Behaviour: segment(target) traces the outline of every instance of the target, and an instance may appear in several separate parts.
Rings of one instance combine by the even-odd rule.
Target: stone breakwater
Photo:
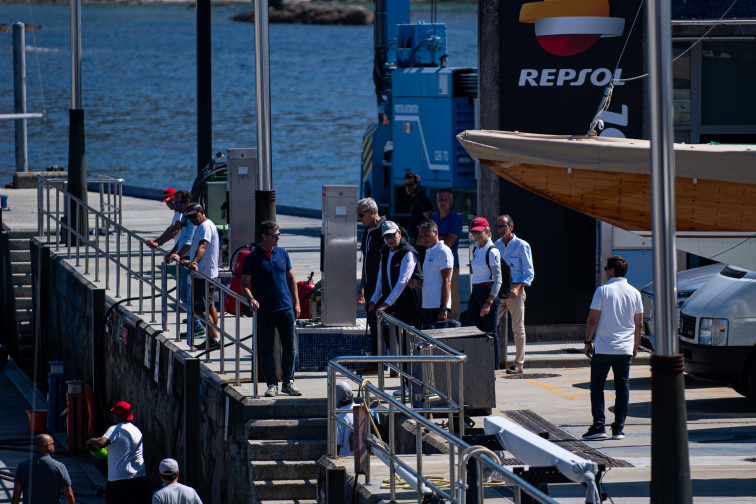
[[[361,6],[344,5],[333,2],[324,4],[316,4],[300,1],[271,1],[269,5],[269,23],[301,24],[340,25],[373,25],[374,17],[373,12]],[[231,19],[235,21],[248,22],[254,22],[254,11],[249,11],[235,15]]]

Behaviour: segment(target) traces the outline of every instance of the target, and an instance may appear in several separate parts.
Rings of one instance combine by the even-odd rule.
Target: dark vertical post
[[[256,219],[255,238],[257,243],[260,243],[261,239],[261,234],[260,223],[266,220],[276,220],[276,195],[275,190],[257,190],[255,193],[255,213]]]
[[[80,0],[70,0],[71,75],[71,108],[69,112],[69,155],[68,178],[68,192],[86,204],[87,200],[85,146],[84,113],[81,94],[81,4]],[[86,220],[81,212],[73,212],[74,208],[78,209],[77,205],[73,204],[67,209],[69,222],[73,229],[77,229],[81,235],[86,235]]]
[[[184,363],[184,417],[183,422],[184,426],[184,459],[181,473],[183,482],[198,482],[199,472],[199,467],[201,463],[199,436],[199,424],[200,414],[199,410],[200,398],[200,358],[187,358]]]
[[[211,54],[211,0],[197,0],[196,4],[197,78],[197,170],[199,174],[203,168],[212,159],[212,77]]]
[[[500,130],[501,83],[506,70],[501,64],[501,50],[498,43],[486,43],[485,41],[497,41],[502,39],[503,22],[501,14],[503,0],[479,0],[478,5],[478,38],[479,42],[478,65],[478,108],[479,114],[477,127],[484,129]],[[477,214],[489,218],[495,218],[499,214],[501,178],[476,162],[477,176]]]

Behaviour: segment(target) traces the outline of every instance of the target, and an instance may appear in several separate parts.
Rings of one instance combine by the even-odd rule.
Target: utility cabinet
[[[463,365],[463,385],[464,401],[467,410],[471,410],[484,415],[490,415],[492,408],[496,407],[494,352],[494,339],[475,327],[460,327],[455,328],[427,330],[423,332],[452,348],[466,355],[467,359]],[[436,388],[442,391],[447,390],[446,379],[446,364],[442,363],[433,364],[433,378]],[[458,400],[458,391],[459,375],[457,366],[451,366],[452,399]],[[434,354],[441,355],[442,351],[434,350]]]
[[[339,185],[323,185],[321,267],[322,314],[321,323],[325,326],[354,326],[356,322],[356,243],[357,221],[356,208],[358,191],[357,186]]]

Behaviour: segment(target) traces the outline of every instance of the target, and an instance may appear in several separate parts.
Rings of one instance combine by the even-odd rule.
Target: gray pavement
[[[756,502],[756,402],[739,396],[728,387],[686,380],[690,464],[696,503]],[[496,373],[496,408],[493,413],[499,415],[512,411],[527,410],[555,425],[572,437],[579,439],[591,422],[590,412],[588,359],[582,355],[581,343],[558,343],[527,344],[525,375],[511,377],[500,371]],[[615,503],[647,502],[649,493],[651,432],[650,406],[651,402],[649,356],[641,353],[631,368],[631,403],[625,431],[628,437],[621,441],[597,441],[588,443],[589,449],[627,463],[633,467],[614,468],[606,474],[607,490]],[[292,253],[296,277],[301,279],[312,270],[319,276],[319,220],[296,217],[279,216],[282,232],[281,244]],[[165,206],[157,202],[124,198],[124,224],[138,230],[143,236],[154,237],[167,226],[170,216]],[[3,194],[10,193],[11,212],[2,214],[4,221],[15,229],[36,226],[36,191],[3,189]],[[326,396],[326,373],[310,372],[296,375],[297,384],[304,394],[302,399],[283,396],[263,401],[289,401],[294,407],[297,401]],[[552,494],[561,502],[580,503],[584,495],[578,485],[561,485],[552,487]],[[377,459],[372,464],[374,471],[373,482],[380,482],[388,473]],[[209,367],[219,373],[219,352],[213,352]],[[251,384],[245,382],[237,388],[243,396],[252,396]],[[376,483],[370,490],[386,498],[386,490]],[[612,390],[607,390],[607,402],[611,419]],[[397,388],[397,379],[388,380],[388,387]],[[169,322],[175,323],[175,315],[169,313]],[[178,343],[179,350],[188,351],[183,343]],[[475,417],[476,424],[482,427],[482,418]],[[173,327],[166,336],[174,338]],[[345,467],[350,468],[352,464],[345,460]],[[510,357],[515,349],[510,344]]]

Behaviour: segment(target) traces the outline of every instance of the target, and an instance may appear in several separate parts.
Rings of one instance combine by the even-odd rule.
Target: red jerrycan
[[[297,282],[298,297],[300,302],[300,309],[301,311],[299,319],[310,319],[310,297],[314,288],[314,284],[312,280],[315,272],[311,272],[308,278],[305,280]]]
[[[246,256],[250,253],[250,250],[241,250],[237,253],[232,270],[232,276],[230,284],[230,289],[237,294],[241,294],[241,275],[242,265]],[[231,296],[225,296],[224,307],[225,312],[231,314],[236,314],[236,299]]]

